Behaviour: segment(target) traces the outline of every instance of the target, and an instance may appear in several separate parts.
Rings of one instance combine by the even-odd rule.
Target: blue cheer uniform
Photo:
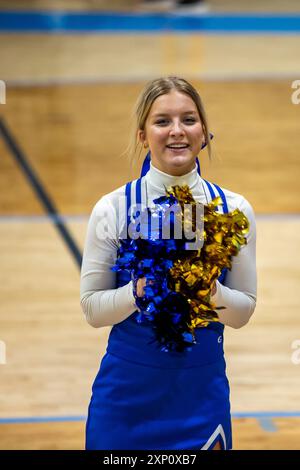
[[[223,449],[232,449],[230,406],[230,394],[223,349],[226,308],[223,313],[224,321],[210,323],[208,327],[195,329],[197,343],[188,352],[162,351],[157,341],[151,323],[137,324],[136,313],[129,272],[121,272],[116,275],[110,273],[110,283],[115,282],[114,286],[106,284],[100,295],[96,283],[115,262],[117,244],[112,243],[112,237],[105,241],[105,258],[100,269],[93,264],[99,245],[99,240],[95,241],[95,251],[92,257],[88,248],[94,235],[90,228],[86,242],[82,272],[82,305],[88,320],[94,326],[106,326],[111,319],[113,326],[109,336],[107,348],[93,385],[86,428],[86,449],[119,450],[189,450],[212,449],[218,441]],[[219,195],[224,203],[217,209],[224,212],[233,209],[233,201],[243,197],[226,191],[200,178],[196,168],[189,174],[182,177],[172,177],[161,172],[151,165],[150,171],[145,175],[119,189],[115,202],[122,193],[127,195],[125,217],[131,214],[126,211],[149,196],[151,182],[159,188],[162,183],[189,184],[196,200],[205,197],[205,203]],[[231,272],[223,272],[217,283],[217,302],[227,302],[229,322],[246,323],[254,311],[256,295],[256,281],[252,266],[248,273],[251,279],[245,292],[225,286],[232,283]],[[253,242],[250,237],[250,252],[242,255],[247,259],[253,256]],[[247,207],[248,217],[251,212],[246,202]],[[254,228],[251,233],[255,243]],[[119,316],[116,322],[116,310]],[[126,302],[126,295],[131,298]],[[163,185],[161,194],[165,193]],[[239,315],[244,317],[237,320]],[[103,314],[101,318],[101,304]]]

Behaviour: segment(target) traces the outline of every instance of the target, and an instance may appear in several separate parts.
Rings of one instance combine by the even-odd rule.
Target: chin
[[[191,156],[183,155],[175,155],[171,156],[169,155],[162,158],[162,157],[158,159],[154,158],[152,160],[153,164],[159,169],[163,172],[172,175],[176,176],[180,176],[185,174],[191,171],[194,167],[196,162],[196,158]]]
[[[187,158],[183,156],[179,156],[177,157],[173,157],[173,159],[168,162],[168,166],[171,167],[178,169],[187,169],[186,173],[187,172],[191,171],[194,167],[196,161],[195,158],[191,159],[185,159]]]

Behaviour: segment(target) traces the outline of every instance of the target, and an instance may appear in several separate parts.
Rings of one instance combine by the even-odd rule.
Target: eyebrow
[[[162,117],[170,115],[167,113],[156,113],[151,117]],[[197,115],[197,113],[198,112],[194,111],[190,110],[192,111],[186,111],[181,114],[193,114]]]

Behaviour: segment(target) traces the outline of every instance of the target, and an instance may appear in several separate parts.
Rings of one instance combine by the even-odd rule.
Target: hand
[[[217,288],[216,285],[216,281],[214,281],[214,282],[211,289],[211,296],[213,296],[216,292]]]
[[[136,295],[139,297],[143,297],[145,295],[144,288],[146,284],[146,277],[145,277],[138,279],[137,284]]]

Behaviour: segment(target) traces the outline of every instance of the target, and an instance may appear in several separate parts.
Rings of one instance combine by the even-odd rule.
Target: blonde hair
[[[185,79],[174,76],[156,79],[148,83],[138,98],[135,106],[134,115],[134,121],[133,129],[129,144],[126,152],[128,156],[132,167],[135,161],[136,154],[139,148],[138,157],[139,159],[144,146],[142,144],[138,138],[138,130],[145,130],[145,124],[152,106],[154,102],[159,96],[170,93],[173,90],[187,94],[194,102],[198,111],[202,125],[209,157],[210,159],[212,155],[210,137],[206,115],[202,101],[196,89],[188,82]]]

